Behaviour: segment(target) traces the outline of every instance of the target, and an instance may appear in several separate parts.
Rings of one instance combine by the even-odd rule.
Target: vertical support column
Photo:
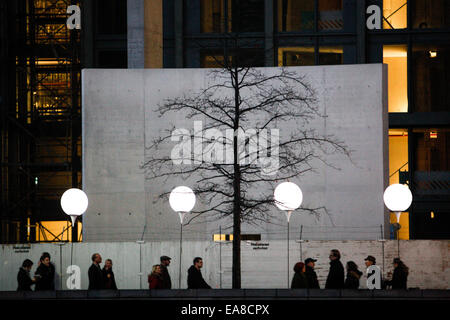
[[[366,6],[366,0],[357,0],[356,3],[356,16],[357,50],[357,63],[359,64],[366,63]]]
[[[144,4],[144,42],[145,68],[163,68],[163,0],[147,0]]]
[[[270,67],[274,66],[274,45],[273,34],[274,30],[273,15],[273,0],[265,0],[265,66]]]
[[[145,62],[145,54],[144,19],[144,0],[127,0],[127,44],[128,68],[132,69],[137,68],[144,68]]]
[[[183,68],[184,63],[183,60],[183,55],[184,51],[183,44],[183,0],[175,0],[174,5],[174,16],[175,44],[175,68]]]
[[[94,1],[86,0],[81,0],[81,14],[82,16],[81,21],[82,27],[81,32],[82,54],[81,61],[83,61],[83,68],[92,68],[94,65],[94,28],[93,24],[94,6]]]

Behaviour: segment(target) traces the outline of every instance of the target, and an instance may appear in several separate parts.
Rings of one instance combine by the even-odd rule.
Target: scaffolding
[[[7,38],[10,50],[1,54],[9,65],[8,72],[2,72],[3,82],[2,92],[1,153],[1,243],[39,241],[31,229],[41,225],[41,221],[67,220],[59,205],[59,198],[66,189],[81,186],[81,141],[80,64],[81,38],[79,30],[69,30],[66,25],[68,16],[67,7],[71,5],[80,5],[80,1],[60,0],[20,0],[5,2],[2,6],[2,17],[9,21],[2,29],[8,29],[1,35]],[[47,241],[56,241],[63,238],[59,235]],[[75,242],[78,234],[75,225],[73,233]],[[8,88],[15,87],[13,95]]]

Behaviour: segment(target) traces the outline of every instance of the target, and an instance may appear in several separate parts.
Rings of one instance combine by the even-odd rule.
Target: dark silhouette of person
[[[35,282],[35,278],[31,278],[30,273],[33,263],[31,260],[27,259],[23,261],[22,266],[19,270],[17,277],[18,285],[17,291],[32,291],[31,287]]]
[[[205,281],[202,276],[200,269],[201,269],[203,265],[203,261],[201,257],[197,257],[193,260],[193,264],[188,270],[188,280],[187,278],[188,285],[188,289],[211,289],[211,288]]]
[[[103,289],[104,282],[103,279],[103,274],[100,265],[101,261],[102,263],[102,258],[100,254],[96,253],[94,253],[91,258],[92,262],[93,262],[88,271],[89,285],[88,290],[99,290]]]
[[[344,288],[344,279],[345,277],[344,268],[340,260],[340,256],[341,258],[340,252],[336,249],[332,249],[329,256],[330,262],[330,268],[328,276],[326,282],[325,289],[340,289]]]

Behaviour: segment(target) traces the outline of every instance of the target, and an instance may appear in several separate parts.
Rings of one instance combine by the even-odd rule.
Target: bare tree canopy
[[[145,164],[148,179],[167,178],[177,174],[186,179],[194,176],[195,184],[192,189],[208,207],[207,211],[193,211],[196,215],[208,213],[208,220],[215,220],[221,217],[233,214],[233,210],[236,178],[240,186],[240,212],[241,220],[249,223],[268,222],[274,198],[263,191],[273,190],[277,181],[293,179],[314,170],[313,160],[326,161],[326,155],[337,152],[350,156],[345,144],[332,136],[319,134],[316,129],[307,126],[312,119],[323,117],[319,110],[315,91],[305,78],[287,68],[273,68],[275,74],[267,75],[259,68],[231,68],[211,69],[209,75],[210,85],[201,91],[166,100],[157,109],[158,116],[163,117],[168,114],[182,112],[188,119],[201,121],[201,126],[197,126],[194,133],[182,132],[173,127],[167,129],[167,134],[154,140],[149,149],[150,158]],[[174,144],[173,140],[179,141],[178,153],[162,154],[158,151],[162,144]],[[319,208],[301,208],[310,212],[317,213]],[[287,130],[286,123],[294,130]]]

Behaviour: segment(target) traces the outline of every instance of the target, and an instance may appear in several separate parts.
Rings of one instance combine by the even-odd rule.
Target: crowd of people
[[[358,289],[360,286],[360,279],[363,274],[354,261],[348,261],[345,270],[341,260],[341,255],[338,249],[332,249],[329,256],[330,262],[330,266],[324,289]],[[297,262],[294,267],[294,275],[291,284],[292,289],[306,288],[315,289],[320,289],[316,273],[314,270],[316,259],[308,258],[303,262]],[[407,266],[398,258],[393,259],[394,273],[393,271],[392,280],[386,281],[379,279],[382,289],[390,287],[393,289],[407,289],[407,279],[409,271]],[[370,255],[364,259],[367,268],[376,264],[376,258]]]
[[[55,267],[48,252],[44,252],[39,259],[37,270],[32,278],[30,274],[33,263],[29,258],[24,261],[17,275],[18,291],[32,291],[31,286],[35,284],[35,291],[55,290]],[[330,262],[329,272],[326,280],[325,289],[358,289],[360,285],[360,280],[362,273],[354,261],[348,261],[344,270],[339,250],[332,249],[329,256]],[[114,273],[112,269],[113,263],[111,259],[106,260],[103,268],[101,268],[102,258],[99,253],[94,253],[91,258],[92,264],[88,270],[89,285],[88,290],[117,290]],[[291,285],[292,289],[301,288],[320,289],[318,278],[314,268],[316,259],[308,258],[303,262],[297,262],[294,267],[294,274]],[[152,270],[148,277],[149,289],[171,289],[172,285],[168,268],[171,262],[171,258],[164,255],[160,257],[160,264],[153,265]],[[379,280],[383,289],[390,287],[394,289],[407,289],[408,268],[398,257],[393,260],[394,269],[392,279],[388,281]],[[188,275],[187,279],[188,289],[211,289],[202,276],[203,259],[199,257],[194,257],[192,266],[187,271]],[[376,258],[370,255],[364,259],[367,268],[376,264]]]

